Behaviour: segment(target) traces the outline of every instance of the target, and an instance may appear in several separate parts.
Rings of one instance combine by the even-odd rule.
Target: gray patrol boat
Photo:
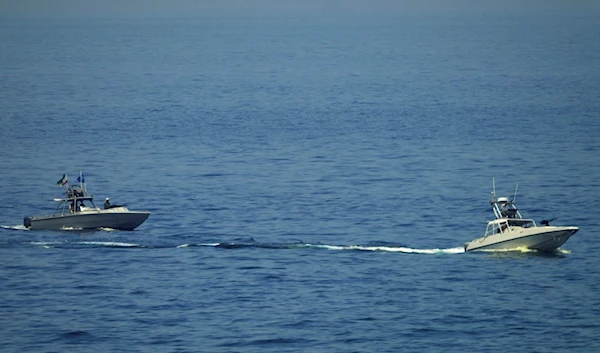
[[[28,216],[24,218],[24,226],[29,229],[34,230],[88,229],[109,228],[119,230],[132,230],[141,225],[150,215],[150,211],[131,211],[124,205],[109,205],[108,198],[103,209],[96,207],[93,201],[93,196],[88,195],[85,189],[78,185],[67,187],[65,197],[53,199],[58,203],[52,215],[38,216]]]

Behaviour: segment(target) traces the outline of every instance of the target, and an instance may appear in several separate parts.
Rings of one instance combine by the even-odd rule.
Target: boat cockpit
[[[66,191],[66,198],[62,199],[53,199],[58,202],[59,202],[54,212],[53,216],[60,215],[70,214],[88,211],[98,210],[98,209],[93,202],[93,196],[86,196],[84,189],[77,185],[73,185],[68,187]]]
[[[488,222],[486,229],[485,236],[488,236],[496,234],[501,234],[513,231],[517,228],[528,228],[537,226],[534,220],[530,219],[514,219],[503,218]]]

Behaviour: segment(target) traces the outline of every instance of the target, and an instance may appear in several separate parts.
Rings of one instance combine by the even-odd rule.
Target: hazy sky
[[[541,12],[559,13],[570,12],[581,14],[600,14],[600,0],[0,0],[0,16],[5,17],[161,17],[271,17],[371,15],[404,15],[429,13],[438,14],[465,14]]]

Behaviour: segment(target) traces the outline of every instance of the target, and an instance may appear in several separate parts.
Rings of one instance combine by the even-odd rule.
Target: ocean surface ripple
[[[600,171],[600,28],[596,17],[547,16],[392,19],[174,19],[6,20],[1,24],[0,169],[0,352],[422,352],[600,352],[600,262],[598,255]],[[52,213],[52,199],[62,195],[55,182],[65,172],[72,184],[82,170],[89,190],[99,201],[108,196],[134,210],[150,210],[151,217],[135,231],[97,230],[28,231],[21,224],[24,216]],[[518,182],[518,202],[524,215],[538,220],[557,218],[552,224],[577,225],[581,230],[553,254],[522,250],[464,253],[464,243],[482,235],[486,221],[493,216],[488,204],[493,177],[499,194],[511,197]]]

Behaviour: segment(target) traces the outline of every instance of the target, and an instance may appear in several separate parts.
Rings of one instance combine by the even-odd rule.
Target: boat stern
[[[29,228],[31,227],[31,217],[27,216],[23,218],[25,219],[24,220],[23,223],[24,227]]]
[[[465,252],[469,251],[469,246],[471,242],[465,242],[464,245],[464,250]]]

